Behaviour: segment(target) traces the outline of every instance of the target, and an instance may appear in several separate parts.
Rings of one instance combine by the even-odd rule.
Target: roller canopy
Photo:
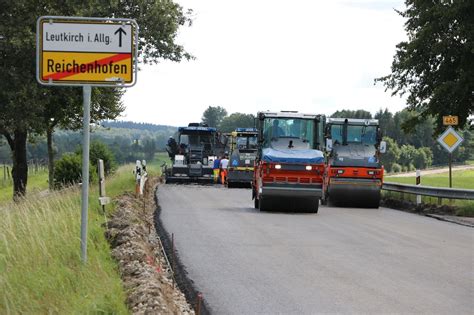
[[[307,149],[307,150],[276,149],[272,148],[267,148],[262,150],[262,160],[267,162],[282,163],[290,163],[313,164],[318,164],[324,162],[324,157],[322,152],[318,150]]]

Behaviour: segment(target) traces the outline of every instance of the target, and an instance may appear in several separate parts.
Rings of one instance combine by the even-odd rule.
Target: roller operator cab
[[[324,190],[325,200],[329,199],[332,203],[375,208],[379,208],[381,190],[384,170],[379,158],[381,153],[386,151],[386,143],[381,138],[378,120],[374,119],[362,119],[328,118],[326,122],[326,141],[327,161]]]
[[[259,112],[257,118],[258,140],[258,146],[252,190],[255,207],[261,210],[303,211],[317,213],[319,205],[319,201],[322,196],[324,165],[324,156],[321,150],[324,139],[324,116],[291,112]]]
[[[236,187],[251,187],[251,183],[253,178],[254,167],[257,151],[257,138],[258,136],[257,129],[253,128],[238,128],[230,134],[230,155],[228,167],[227,184],[229,188]]]
[[[167,183],[186,183],[190,182],[213,183],[213,164],[214,160],[218,154],[222,154],[218,149],[223,149],[219,141],[219,137],[216,128],[196,123],[192,123],[185,127],[178,127],[178,139],[168,143],[168,152],[172,162],[172,166],[165,169],[165,178]]]

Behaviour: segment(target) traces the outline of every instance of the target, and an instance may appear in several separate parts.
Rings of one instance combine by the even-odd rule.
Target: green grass
[[[467,170],[463,171],[453,171],[452,178],[453,188],[474,189],[474,170]],[[421,185],[439,187],[449,187],[449,176],[448,171],[444,173],[427,175],[421,175]],[[448,205],[453,205],[458,207],[456,215],[474,217],[474,201],[470,200],[449,200],[443,199],[441,203]],[[406,184],[415,184],[415,177],[394,177],[386,176],[384,179],[385,182],[392,182]],[[438,203],[437,198],[422,196],[422,203],[431,203],[435,204]],[[414,202],[415,202],[415,195],[409,195],[404,197]],[[390,197],[397,197],[398,193],[390,193]]]
[[[0,314],[44,314],[48,313],[71,314],[105,313],[124,314],[129,313],[125,304],[125,295],[116,264],[111,257],[109,245],[104,236],[104,217],[99,211],[97,185],[92,185],[90,190],[88,232],[88,261],[86,265],[82,264],[80,258],[80,190],[76,188],[52,193],[45,198],[33,194],[18,204],[4,203],[0,207],[0,284]],[[131,172],[133,165],[119,167],[115,175],[106,180],[107,195],[113,197],[128,191],[134,191],[134,178]],[[114,204],[106,206],[108,215],[113,211]]]
[[[474,170],[468,170],[464,171],[452,171],[452,178],[453,188],[474,189]],[[449,187],[449,178],[448,172],[444,173],[427,175],[423,175],[422,171],[421,180],[421,185],[439,187]],[[416,180],[414,176],[412,177],[394,177],[386,176],[384,180],[387,182],[392,182],[408,184],[415,184]]]
[[[158,152],[160,153],[156,153],[154,159],[147,165],[147,169],[148,173],[152,176],[157,176],[161,174],[161,164],[162,166],[164,162],[165,163],[169,165],[171,162],[167,152]]]
[[[47,190],[48,188],[48,169],[41,169],[36,172],[32,170],[29,170],[28,175],[27,189],[27,193],[36,193],[40,191]],[[1,172],[2,179],[0,181],[0,204],[6,201],[11,201],[13,197],[13,183],[11,178],[6,180],[6,182],[3,181],[3,166]]]

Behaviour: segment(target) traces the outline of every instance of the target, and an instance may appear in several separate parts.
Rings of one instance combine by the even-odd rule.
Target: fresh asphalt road
[[[175,242],[179,255],[198,291],[202,292],[213,314],[260,314],[383,313],[474,314],[474,229],[421,216],[384,208],[374,209],[320,207],[319,214],[281,213],[262,213],[253,208],[250,190],[184,185],[160,185],[158,191],[158,201],[162,209],[161,218],[167,232],[175,234]]]

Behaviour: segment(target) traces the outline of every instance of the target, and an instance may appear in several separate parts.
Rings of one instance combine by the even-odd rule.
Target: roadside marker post
[[[416,184],[418,187],[421,183],[421,172],[418,168],[416,171]],[[421,204],[421,195],[416,195],[416,204],[419,205]]]
[[[138,25],[134,19],[81,17],[47,16],[40,16],[37,21],[36,79],[40,84],[48,86],[76,86],[83,87],[83,131],[81,225],[81,259],[83,263],[87,263],[87,235],[89,184],[89,150],[90,134],[89,129],[92,86],[107,87],[132,87],[136,82],[137,75],[138,37]]]

